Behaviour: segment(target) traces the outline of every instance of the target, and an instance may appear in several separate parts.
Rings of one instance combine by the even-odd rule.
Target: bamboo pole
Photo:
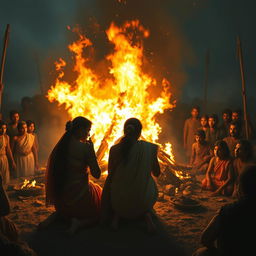
[[[207,112],[208,98],[208,88],[209,72],[209,67],[210,57],[210,53],[209,48],[206,52],[205,65],[205,71],[204,88],[204,111]]]
[[[0,92],[0,113],[2,116],[2,98],[4,86],[3,85],[3,78],[5,63],[6,57],[6,53],[8,44],[10,28],[10,24],[7,24],[6,31],[5,30],[4,45],[2,55],[1,63],[0,76],[0,87],[1,85]]]
[[[242,92],[243,108],[244,116],[245,126],[246,138],[248,141],[249,137],[248,121],[247,108],[246,90],[245,82],[244,67],[243,59],[243,55],[241,43],[240,37],[238,35],[237,40],[237,48],[239,60],[240,66],[241,79],[242,85]]]

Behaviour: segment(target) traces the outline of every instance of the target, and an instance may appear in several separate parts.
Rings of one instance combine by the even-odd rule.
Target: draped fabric
[[[10,173],[8,159],[6,153],[6,149],[8,141],[6,137],[8,135],[3,135],[1,136],[0,137],[0,175],[1,175],[3,180],[3,184],[8,184],[10,180]]]
[[[229,172],[232,170],[230,170],[232,162],[231,160],[220,160],[216,162],[215,163],[213,173],[211,178],[213,187],[210,187],[209,184],[208,185],[205,178],[202,182],[202,184],[203,188],[209,190],[215,190],[222,186],[226,181],[228,178]],[[224,189],[223,194],[228,195],[232,194],[233,190],[233,184],[230,184]]]
[[[110,196],[111,204],[113,209],[119,216],[129,218],[133,218],[138,217],[142,215],[151,210],[157,199],[158,193],[156,184],[151,175],[153,158],[156,151],[157,146],[151,143],[144,141],[137,141],[132,147],[130,151],[126,162],[122,161],[120,163],[116,169],[113,175],[110,187]]]
[[[58,213],[67,218],[76,218],[80,219],[91,218],[96,218],[100,215],[101,193],[102,190],[100,186],[89,180],[88,173],[88,158],[90,157],[88,145],[80,142],[67,134],[66,133],[55,147],[51,154],[48,162],[46,180],[46,203],[54,205]],[[67,147],[66,151],[63,147]]]
[[[16,140],[16,142],[14,150],[14,159],[16,163],[17,169],[16,171],[17,177],[22,177],[34,175],[35,166],[35,162],[33,152],[32,154],[32,149],[34,142],[35,137],[31,134],[27,133],[24,136]]]

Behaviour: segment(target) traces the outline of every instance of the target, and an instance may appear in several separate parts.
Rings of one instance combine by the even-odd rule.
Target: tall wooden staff
[[[238,35],[237,40],[237,49],[239,60],[240,65],[240,69],[242,85],[242,91],[243,107],[244,117],[245,125],[246,139],[249,139],[249,132],[247,110],[246,90],[245,85],[244,65],[243,62],[243,55],[242,50],[240,37]]]
[[[207,110],[207,102],[208,88],[208,84],[209,70],[210,54],[209,48],[206,53],[205,66],[205,73],[204,88],[204,105],[205,113]]]
[[[6,55],[7,48],[9,36],[10,28],[10,24],[7,24],[6,31],[5,30],[4,45],[2,55],[1,63],[0,78],[0,87],[1,85],[0,90],[0,116],[2,113],[2,102],[3,88],[4,90],[3,85],[3,78],[4,70]]]

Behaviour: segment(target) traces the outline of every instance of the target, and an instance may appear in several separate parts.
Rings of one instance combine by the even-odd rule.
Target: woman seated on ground
[[[72,234],[81,228],[95,224],[99,220],[101,196],[101,187],[89,180],[89,169],[92,176],[97,179],[100,178],[101,172],[96,157],[92,141],[88,138],[91,127],[91,121],[83,117],[76,117],[72,122],[68,122],[66,126],[66,131],[53,150],[48,161],[46,181],[46,203],[55,205],[56,213],[39,225],[39,229],[46,227],[58,216],[72,223],[67,231]]]
[[[233,162],[234,172],[235,187],[233,195],[236,196],[237,192],[238,183],[239,177],[243,170],[247,165],[255,163],[254,159],[253,158],[253,151],[252,144],[247,140],[239,140],[235,148],[235,158]]]
[[[9,137],[6,133],[7,125],[6,123],[0,120],[0,175],[2,175],[3,182],[4,186],[8,184],[10,180],[10,176],[9,161],[11,164],[12,170],[15,170],[16,166],[10,147]]]
[[[213,191],[212,196],[220,195],[224,195],[228,196],[232,195],[234,186],[234,179],[233,181],[234,174],[232,162],[230,155],[229,149],[225,141],[220,140],[215,143],[214,150],[214,157],[211,158],[206,174],[206,178],[202,182],[202,189]]]
[[[1,174],[0,177],[0,244],[1,252],[5,255],[24,255],[22,256],[31,255],[36,255],[28,246],[27,244],[19,239],[19,237],[17,229],[14,223],[10,220],[7,217],[10,212],[10,205],[8,197],[3,187]]]
[[[208,167],[209,162],[211,158],[210,145],[209,143],[205,141],[205,136],[206,138],[205,132],[202,130],[197,130],[195,134],[195,143],[193,143],[192,148],[192,153],[191,157],[190,164],[192,167],[193,173],[200,174],[205,174]]]
[[[148,230],[150,233],[155,231],[155,225],[152,219],[152,210],[158,196],[157,188],[154,180],[152,174],[157,178],[160,174],[160,168],[157,156],[158,146],[149,142],[138,140],[141,134],[142,126],[141,122],[135,118],[129,118],[124,125],[124,136],[119,143],[111,147],[109,156],[108,169],[108,176],[104,185],[102,201],[102,218],[103,222],[107,221],[109,216],[111,223],[111,225],[114,230],[118,229],[120,218],[133,219],[144,217],[146,221]]]
[[[238,196],[238,201],[226,205],[220,209],[216,216],[214,216],[202,234],[201,238],[201,242],[205,247],[198,249],[192,256],[209,256],[221,255],[230,256],[255,255],[255,236],[253,235],[256,229],[256,186],[256,165],[247,165],[239,177]]]
[[[35,169],[39,168],[38,167],[37,151],[36,150],[35,139],[34,135],[28,133],[27,130],[27,126],[26,122],[22,121],[23,122],[18,123],[17,129],[18,128],[19,135],[14,137],[12,143],[12,150],[16,164],[16,177],[22,177],[31,176],[35,174]]]

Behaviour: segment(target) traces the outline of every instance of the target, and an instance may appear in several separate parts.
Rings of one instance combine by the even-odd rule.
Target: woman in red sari
[[[101,196],[102,190],[100,186],[89,180],[89,169],[92,176],[97,179],[100,177],[101,173],[95,153],[92,141],[87,139],[91,128],[91,121],[83,117],[76,117],[72,122],[68,122],[66,126],[66,131],[51,153],[48,161],[46,183],[46,203],[55,205],[56,215],[71,221],[69,232],[72,233],[76,232],[79,228],[93,224],[98,221],[100,212]]]
[[[225,195],[229,196],[232,195],[234,187],[234,174],[232,162],[227,144],[225,141],[220,140],[215,143],[214,150],[214,157],[211,158],[206,174],[206,178],[202,182],[202,189],[209,190],[213,192],[212,196],[219,195]]]

